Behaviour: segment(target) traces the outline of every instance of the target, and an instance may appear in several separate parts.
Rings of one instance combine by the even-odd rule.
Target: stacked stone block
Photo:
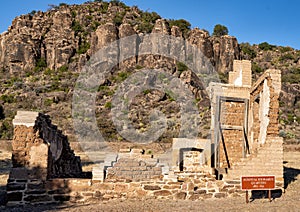
[[[67,137],[62,134],[51,122],[48,116],[36,112],[18,111],[16,116],[13,121],[14,127],[14,137],[12,143],[12,161],[13,167],[10,172],[7,187],[8,204],[20,204],[44,202],[51,202],[55,200],[51,197],[50,197],[45,185],[48,179],[58,177],[82,177],[82,171],[79,157],[76,157],[72,150],[70,149]]]
[[[243,143],[244,145],[243,131],[241,130],[223,130],[223,134],[225,142],[225,145],[229,162],[230,167],[235,163],[239,161],[243,156]],[[223,145],[221,141],[220,142],[220,148],[219,146],[220,152],[220,167],[225,168],[229,168],[227,162],[225,153]]]
[[[252,78],[251,73],[252,75],[251,68],[251,61],[245,60],[234,60],[233,65],[233,71],[231,72],[229,72],[229,84],[231,84],[235,86],[251,86],[252,84]]]
[[[281,72],[278,70],[267,70],[251,87],[251,65],[250,61],[234,61],[234,71],[229,73],[229,84],[224,84],[212,83],[209,88],[212,107],[212,122],[211,126],[212,136],[212,143],[219,146],[215,147],[219,152],[219,161],[216,161],[218,166],[228,168],[224,149],[222,143],[221,137],[218,133],[219,125],[223,125],[222,132],[231,168],[227,170],[229,179],[239,179],[243,175],[276,175],[277,185],[283,186],[283,172],[282,145],[278,133],[279,98],[281,87]],[[250,151],[250,157],[245,151],[247,139]],[[248,107],[245,103],[233,102],[237,99],[243,100],[249,103]],[[218,117],[218,105],[221,104],[220,113],[220,117]],[[223,99],[220,103],[217,99]],[[249,109],[245,110],[245,105]],[[248,136],[244,138],[244,133]]]
[[[236,164],[235,165],[232,170],[230,170],[227,176],[225,176],[226,179],[235,180],[239,180],[241,176],[246,176],[269,175],[274,175],[276,182],[276,186],[282,189],[284,185],[283,170],[283,139],[279,137],[272,137],[274,138],[269,137],[265,145],[258,147],[255,152],[248,157]]]
[[[141,150],[137,149],[132,149],[119,154],[119,157],[116,163],[111,167],[106,170],[107,174],[106,175],[106,180],[119,180],[136,181],[149,180],[162,179],[162,167],[159,166],[159,161],[150,155],[144,155]]]

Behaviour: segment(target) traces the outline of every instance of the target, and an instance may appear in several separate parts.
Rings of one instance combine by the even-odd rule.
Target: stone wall
[[[8,201],[12,204],[26,203],[35,201],[39,202],[39,198],[43,201],[49,199],[46,194],[45,183],[48,179],[58,177],[82,177],[83,175],[81,167],[80,158],[75,156],[72,150],[70,149],[67,137],[63,135],[57,128],[56,126],[52,125],[49,116],[34,112],[18,111],[16,116],[13,121],[14,127],[14,137],[12,143],[12,162],[13,166],[10,172],[7,187],[7,191]],[[38,198],[33,198],[38,196]]]
[[[174,138],[173,141],[172,152],[170,156],[171,160],[173,160],[169,162],[170,169],[176,171],[181,171],[185,170],[197,172],[195,171],[203,171],[203,170],[207,171],[207,168],[210,167],[211,161],[211,147],[210,140],[206,139],[196,139],[178,138]]]
[[[226,180],[236,180],[240,179],[240,176],[267,175],[275,175],[276,187],[279,188],[284,188],[283,158],[283,139],[279,137],[268,137],[265,145],[257,147],[257,149],[247,158],[235,164],[234,170],[230,170],[227,176],[225,176]]]
[[[30,203],[30,204],[63,202],[64,201],[86,203],[94,201],[99,201],[113,199],[125,199],[129,198],[140,199],[150,198],[165,199],[200,200],[210,198],[220,198],[243,195],[245,193],[241,190],[240,181],[216,181],[215,176],[211,175],[200,174],[192,176],[190,175],[182,175],[179,182],[165,181],[156,181],[152,180],[137,182],[114,181],[106,182],[98,182],[88,179],[52,179],[45,182],[37,180],[31,180],[20,182],[10,182],[11,186],[14,186],[14,189],[19,191],[14,193],[14,195],[9,194],[9,198],[19,204]],[[9,205],[13,205],[14,202],[9,202]],[[22,197],[22,193],[27,194]]]
[[[230,176],[230,179],[238,179],[243,175],[252,174],[250,175],[260,174],[275,175],[277,183],[282,185],[283,174],[282,169],[283,165],[282,152],[282,147],[278,133],[279,96],[281,88],[281,74],[279,70],[267,70],[251,87],[251,65],[250,61],[234,61],[234,70],[229,73],[229,84],[212,83],[209,88],[212,108],[212,122],[211,126],[212,136],[212,144],[215,145],[215,166],[218,172],[223,168],[227,169],[221,174],[224,176]],[[267,164],[266,171],[263,171],[264,167],[259,167],[263,164]],[[223,141],[225,145],[224,149]]]
[[[258,118],[260,123],[267,122],[261,129],[260,127],[260,132],[265,132],[265,140],[267,136],[275,137],[273,136],[278,136],[279,130],[279,124],[278,120],[279,110],[279,97],[281,89],[281,74],[280,70],[267,70],[257,81],[253,86],[250,92],[251,96],[250,97],[250,104],[253,109],[252,114],[254,116],[258,114],[264,115],[266,120],[264,120],[263,117]],[[255,117],[253,117],[251,125],[255,123]],[[259,104],[259,108],[255,108],[255,103]]]
[[[231,129],[233,130],[223,130],[223,133],[225,144],[227,155],[229,161],[229,165],[227,162],[223,144],[221,142],[219,145],[220,153],[219,157],[220,167],[224,168],[228,168],[232,167],[232,165],[239,161],[242,157],[243,159],[243,149],[244,151],[243,144],[244,144],[243,133],[241,130],[237,130]]]
[[[229,72],[229,84],[232,84],[236,86],[251,86],[252,84],[252,78],[251,73],[252,75],[251,68],[251,61],[245,60],[234,60],[233,65],[233,71]]]

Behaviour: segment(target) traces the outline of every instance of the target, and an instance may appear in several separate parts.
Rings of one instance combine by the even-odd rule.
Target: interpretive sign
[[[242,176],[241,179],[242,186],[242,190],[267,190],[274,189],[275,187],[275,176]]]
[[[268,197],[270,202],[271,200],[271,190],[275,188],[275,176],[242,176],[241,179],[241,184],[242,190],[246,190],[246,203],[249,203],[249,199],[248,192],[250,190],[268,190]]]

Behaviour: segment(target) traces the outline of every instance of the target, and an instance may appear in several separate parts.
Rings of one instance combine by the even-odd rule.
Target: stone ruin
[[[8,200],[19,204],[34,201],[46,201],[50,199],[45,188],[45,182],[49,179],[55,178],[76,177],[81,177],[83,175],[80,158],[76,156],[69,146],[68,138],[54,125],[52,124],[49,116],[34,112],[18,111],[13,121],[14,129],[14,136],[12,144],[12,163],[13,167],[10,172],[7,187],[7,194]]]
[[[276,188],[283,189],[284,184],[283,171],[283,141],[278,132],[279,94],[281,87],[281,74],[279,70],[267,70],[252,86],[251,75],[251,61],[234,61],[233,71],[229,73],[229,84],[211,83],[208,89],[211,102],[211,139],[196,139],[174,138],[171,152],[158,158],[139,149],[121,149],[119,153],[103,154],[102,162],[94,165],[91,176],[82,172],[80,158],[75,156],[69,145],[68,140],[51,122],[48,116],[35,112],[29,112],[19,111],[13,121],[14,127],[13,151],[12,155],[13,167],[10,173],[7,186],[8,204],[29,204],[67,201],[80,202],[95,200],[106,200],[114,198],[140,198],[149,197],[167,199],[185,199],[196,200],[210,198],[217,198],[240,195],[244,193],[241,189],[240,180],[241,175],[276,175]]]

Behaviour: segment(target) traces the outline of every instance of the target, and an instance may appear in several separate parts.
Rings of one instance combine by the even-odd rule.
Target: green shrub
[[[71,14],[74,19],[77,15],[76,11],[71,11]]]
[[[36,62],[36,66],[34,67],[33,72],[37,73],[38,72],[42,71],[43,69],[47,67],[47,63],[45,58],[38,58]]]
[[[263,70],[257,63],[253,62],[252,65],[252,67],[251,68],[253,73],[262,73],[263,71]]]
[[[96,30],[100,24],[98,21],[93,21],[91,27],[93,31],[97,31]]]
[[[291,139],[296,138],[296,135],[292,132],[287,132],[286,134],[286,138]]]
[[[87,42],[82,42],[80,45],[78,50],[77,51],[78,54],[85,54],[90,48],[90,44]]]
[[[299,84],[300,82],[300,77],[299,73],[298,75],[290,73],[289,73],[282,75],[282,82],[293,84]]]
[[[127,13],[125,12],[118,13],[120,12],[118,12],[113,19],[113,23],[117,26],[120,26],[122,24],[124,15]]]
[[[282,62],[288,60],[294,60],[295,58],[293,54],[291,53],[287,53],[285,54],[280,56],[279,60]]]
[[[29,14],[32,16],[34,16],[34,13],[35,15],[37,11],[36,10],[32,10]]]
[[[281,53],[285,53],[293,50],[293,48],[286,46],[288,47],[280,47],[279,49]]]
[[[67,6],[69,4],[64,3],[60,3],[59,6],[62,7],[63,6]]]
[[[40,68],[44,68],[47,67],[47,63],[45,58],[40,58],[38,59],[37,59],[36,63],[36,67]]]
[[[126,6],[122,1],[118,0],[111,0],[110,3],[115,6],[119,6],[125,8]]]
[[[44,74],[47,75],[51,75],[55,72],[49,68],[48,68],[44,70]]]
[[[228,73],[229,72],[225,73],[219,72],[221,73],[218,73],[219,78],[222,83],[228,83]]]
[[[165,93],[167,98],[168,98],[169,101],[175,101],[174,95],[175,97],[174,93],[170,90],[167,90]]]
[[[150,93],[152,91],[149,89],[147,89],[143,91],[143,94],[146,95]]]
[[[129,73],[125,71],[121,72],[119,72],[116,77],[115,75],[112,79],[114,82],[121,82],[125,80],[129,75]]]
[[[140,18],[139,17],[140,22],[138,26],[138,30],[143,31],[141,32],[151,33],[152,30],[155,22],[156,20],[162,18],[155,12],[142,12]]]
[[[106,102],[104,106],[105,108],[110,109],[112,108],[112,103],[110,102]]]
[[[87,14],[86,19],[91,20],[93,19],[93,16],[89,15],[88,16]]]
[[[224,35],[228,35],[228,28],[226,26],[219,24],[215,25],[215,26],[213,30],[213,34],[211,35],[219,37]]]
[[[294,115],[290,113],[287,114],[287,119],[289,123],[293,122],[293,119]]]
[[[107,2],[102,2],[101,8],[100,11],[102,13],[107,13],[109,5],[109,3]]]
[[[178,62],[176,63],[177,71],[181,73],[187,70],[188,70],[188,68],[185,64],[181,62]]]
[[[249,56],[248,60],[249,59],[252,59],[256,57],[257,56],[256,53],[253,48],[249,43],[241,43],[240,45],[241,51],[245,54]]]
[[[30,71],[28,72],[26,72],[25,75],[26,77],[30,77],[33,73]]]
[[[76,34],[80,32],[83,32],[83,28],[78,21],[73,21],[72,24],[72,28],[71,26],[72,29]]]
[[[106,85],[102,85],[98,87],[98,92],[103,92],[105,95],[110,96],[114,95],[114,90],[110,87]]]
[[[266,51],[271,50],[277,46],[273,45],[272,45],[266,42],[262,42],[264,43],[260,43],[258,46],[261,50]]]
[[[53,99],[45,99],[44,101],[44,105],[48,107],[52,105],[53,103]]]
[[[170,27],[175,26],[179,27],[179,28],[181,31],[184,37],[186,37],[191,28],[191,26],[190,22],[187,21],[183,19],[176,20],[172,19],[168,20],[168,22]]]
[[[0,138],[3,139],[12,139],[13,135],[13,131],[12,120],[4,120],[4,121],[1,126],[0,129]]]
[[[7,94],[9,95],[3,94],[0,98],[4,103],[14,103],[15,101],[14,95],[12,94]]]
[[[68,66],[66,65],[64,65],[59,68],[58,69],[59,72],[62,73],[69,71],[68,70]]]
[[[144,68],[144,67],[140,65],[136,65],[135,69],[141,70],[140,69]]]

